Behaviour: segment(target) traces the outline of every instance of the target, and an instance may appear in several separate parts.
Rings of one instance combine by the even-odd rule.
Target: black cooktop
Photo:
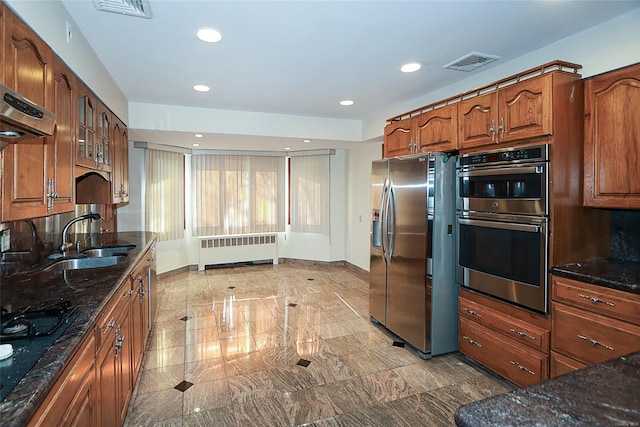
[[[77,316],[77,311],[67,300],[61,300],[36,307],[28,307],[22,310],[11,313],[6,310],[2,312],[0,328],[0,344],[11,344],[13,348],[13,355],[6,359],[0,361],[0,401],[4,399],[9,393],[37,362],[48,349],[62,334]]]

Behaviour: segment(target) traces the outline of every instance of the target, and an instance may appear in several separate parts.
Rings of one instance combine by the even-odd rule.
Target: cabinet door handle
[[[510,331],[516,334],[521,337],[525,337],[530,339],[535,340],[535,337],[526,333],[525,332],[513,329],[510,329]]]
[[[500,119],[500,123],[498,128],[499,132],[499,137],[498,135],[499,140],[505,139],[504,138],[504,119],[502,116]]]
[[[106,334],[110,328],[114,328],[115,326],[115,320],[114,322],[113,320],[108,323],[102,328],[102,334]]]
[[[594,297],[587,295],[582,294],[578,294],[579,297],[585,299],[589,300],[590,302],[594,304],[601,303],[607,305],[611,307],[615,307],[615,304],[607,301],[602,300],[596,297]]]
[[[510,361],[511,364],[515,366],[521,371],[526,372],[532,375],[534,375],[536,374],[532,371],[528,369],[519,363],[514,361]]]
[[[491,122],[491,128],[490,126],[489,131],[491,134],[491,141],[492,143],[495,142],[495,134],[494,119],[492,119]]]
[[[470,314],[481,318],[482,316],[482,315],[466,307],[461,308],[468,313]]]
[[[467,341],[471,344],[476,346],[482,348],[482,345],[476,341],[472,339],[467,336],[463,336],[463,339]]]
[[[614,351],[614,348],[608,345],[602,343],[594,339],[591,339],[585,336],[581,335],[576,335],[581,339],[587,341],[593,346],[600,346],[611,351]]]

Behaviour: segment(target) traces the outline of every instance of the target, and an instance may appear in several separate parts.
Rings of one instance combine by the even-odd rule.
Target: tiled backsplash
[[[640,262],[640,211],[636,210],[630,210],[626,211],[620,210],[616,210],[611,212],[611,258],[623,261]]]

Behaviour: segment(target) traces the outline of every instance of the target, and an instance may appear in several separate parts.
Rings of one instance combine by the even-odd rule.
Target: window
[[[291,227],[292,231],[325,234],[330,234],[330,159],[329,155],[315,155],[313,156],[299,156],[291,157]]]
[[[184,238],[184,159],[182,154],[148,149],[146,153],[146,183],[145,206],[145,229],[157,233],[158,241],[174,240]]]
[[[274,232],[284,232],[284,158],[279,156],[205,155],[194,155],[192,159],[194,194],[194,236],[221,235]]]

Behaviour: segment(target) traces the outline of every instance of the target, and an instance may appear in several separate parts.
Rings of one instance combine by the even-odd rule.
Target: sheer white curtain
[[[193,236],[242,234],[284,231],[284,185],[285,181],[284,166],[284,157],[277,156],[229,155],[194,155],[192,159],[194,198],[193,202],[194,222]]]
[[[184,158],[183,154],[171,152],[148,149],[146,153],[145,228],[158,234],[158,241],[162,241],[180,239],[184,237]]]
[[[299,156],[291,157],[291,231],[302,232],[326,234],[330,234],[330,155],[314,155],[312,156]]]

